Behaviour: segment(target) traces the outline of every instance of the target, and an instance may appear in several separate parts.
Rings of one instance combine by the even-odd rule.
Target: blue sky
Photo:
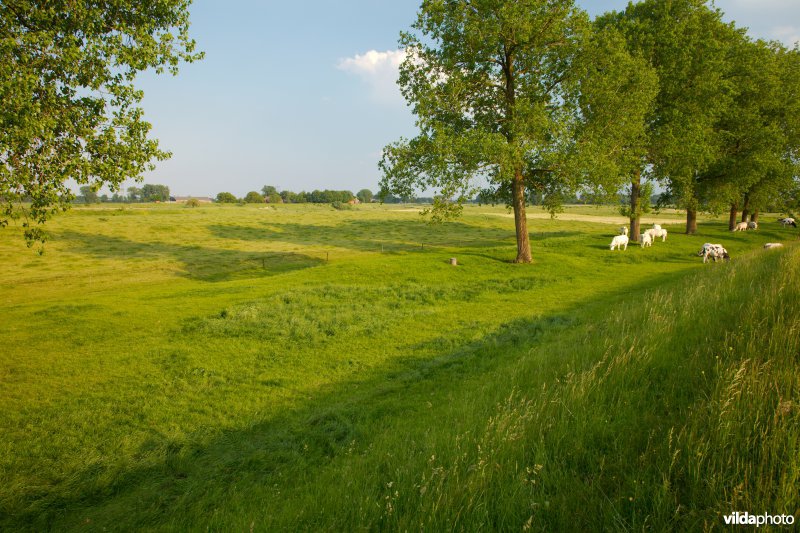
[[[145,182],[167,184],[175,195],[212,196],[226,190],[240,197],[267,184],[294,191],[328,188],[358,190],[365,187],[376,191],[380,175],[377,165],[382,147],[402,136],[414,136],[414,119],[395,86],[398,32],[411,26],[420,0],[356,0],[289,2],[242,0],[196,0],[191,7],[192,34],[207,57],[199,62],[183,66],[178,76],[143,74],[138,83],[145,93],[143,104],[147,118],[153,125],[152,135],[160,140],[162,147],[173,152],[173,157],[143,177]],[[800,38],[800,0],[717,0],[716,5],[740,26],[749,27],[753,36],[792,42]],[[624,8],[626,1],[578,0],[579,4],[592,15]]]

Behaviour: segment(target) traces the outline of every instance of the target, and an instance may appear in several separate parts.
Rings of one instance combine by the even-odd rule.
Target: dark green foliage
[[[216,202],[221,203],[236,203],[237,199],[232,193],[228,192],[220,192],[216,197]]]
[[[373,192],[369,189],[361,189],[356,195],[359,201],[363,203],[370,203],[373,199]]]
[[[264,197],[256,191],[249,191],[243,200],[247,203],[264,203]]]
[[[144,184],[141,189],[141,201],[146,202],[165,202],[169,200],[170,195],[168,186],[155,184]]]

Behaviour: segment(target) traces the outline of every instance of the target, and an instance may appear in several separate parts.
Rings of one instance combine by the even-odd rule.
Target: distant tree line
[[[114,192],[111,196],[104,194],[100,195],[92,186],[85,185],[80,187],[80,192],[77,197],[77,201],[84,204],[99,203],[132,203],[155,202],[166,202],[171,200],[169,187],[165,185],[155,184],[143,184],[142,187],[129,187],[127,190],[127,195],[123,195],[118,192]]]
[[[217,203],[313,203],[318,204],[347,203],[357,198],[362,203],[372,202],[375,195],[368,189],[362,189],[356,195],[348,190],[314,190],[310,192],[302,191],[298,193],[288,190],[278,191],[276,187],[267,185],[262,188],[260,192],[256,191],[250,191],[244,197],[240,199],[230,192],[220,192],[216,197]]]

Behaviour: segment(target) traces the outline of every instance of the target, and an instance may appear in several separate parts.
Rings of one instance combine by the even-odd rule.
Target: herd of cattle
[[[715,263],[718,259],[727,261],[730,260],[730,256],[726,249],[720,244],[705,243],[697,255],[703,257],[704,264],[711,258]],[[639,241],[642,248],[651,246],[657,237],[661,237],[663,243],[667,237],[667,230],[662,228],[659,224],[654,224],[652,228],[647,230],[640,235]],[[614,237],[610,245],[610,250],[621,249],[627,250],[627,246],[629,241],[628,234],[628,228],[624,226],[620,228],[620,234]],[[755,230],[759,227],[756,221],[738,223],[732,231],[738,231]],[[797,228],[797,224],[794,218],[787,217],[779,219],[779,223],[784,227],[791,226]],[[778,248],[784,246],[780,243],[766,243],[763,248],[768,249]]]

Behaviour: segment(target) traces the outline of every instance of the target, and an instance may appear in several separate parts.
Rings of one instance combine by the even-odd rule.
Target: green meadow
[[[759,231],[730,233],[725,219],[705,218],[696,235],[684,236],[682,214],[669,212],[648,216],[669,230],[668,241],[612,253],[607,247],[623,221],[610,208],[570,207],[555,220],[531,207],[532,265],[511,264],[516,252],[513,219],[501,207],[469,206],[459,220],[429,226],[414,206],[364,205],[345,211],[317,205],[186,206],[144,205],[77,207],[47,224],[50,239],[41,257],[25,246],[18,227],[0,230],[2,320],[0,330],[0,530],[424,530],[717,530],[731,511],[800,515],[800,254],[796,231],[763,214]],[[704,242],[723,243],[734,260],[704,265],[696,254]],[[764,242],[785,242],[781,250],[762,250]]]

